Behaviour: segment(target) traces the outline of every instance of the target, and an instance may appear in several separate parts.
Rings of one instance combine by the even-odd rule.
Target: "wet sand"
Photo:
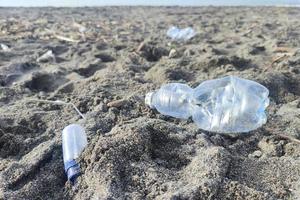
[[[192,8],[170,7],[104,7],[100,8],[30,8],[0,8],[0,44],[5,44],[8,48],[0,47],[0,199],[182,199],[300,199],[300,144],[285,137],[300,138],[300,12],[300,8],[242,7],[196,7]],[[271,104],[268,108],[268,123],[261,128],[246,134],[232,135],[215,134],[199,130],[191,120],[181,120],[165,116],[145,106],[144,97],[147,92],[159,88],[163,83],[174,82],[185,83],[193,87],[205,80],[226,76],[233,75],[257,81],[269,88]],[[79,160],[83,174],[79,177],[75,186],[71,186],[64,174],[61,143],[61,130],[70,123],[80,123],[85,127],[88,137],[88,145]],[[174,24],[181,27],[192,26],[198,34],[188,42],[175,42],[166,37],[166,30]],[[88,119],[82,120],[71,107],[29,101],[33,99],[61,100],[74,103]],[[41,58],[47,51],[50,56]]]

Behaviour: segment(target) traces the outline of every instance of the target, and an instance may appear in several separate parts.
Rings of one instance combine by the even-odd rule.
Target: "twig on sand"
[[[117,100],[107,103],[108,108],[109,107],[114,107],[118,108],[126,104],[128,101],[124,99],[119,99],[121,100]]]
[[[144,42],[141,42],[136,50],[136,52],[139,52],[144,48],[145,44]]]
[[[55,34],[53,36],[58,39],[61,40],[69,42],[73,42],[76,43],[80,42],[80,40],[77,40],[63,36]]]
[[[60,40],[70,42],[76,43],[80,42],[80,40],[76,40],[72,38],[70,38],[60,35],[56,34],[53,30],[46,28],[45,31],[52,35],[54,35],[52,36]]]
[[[275,135],[279,137],[290,141],[293,142],[300,144],[300,140],[293,137],[289,136],[279,133],[278,132],[278,131],[270,129],[271,128],[266,128],[264,129],[273,135]]]
[[[286,54],[279,56],[273,59],[271,65],[272,67],[274,63],[277,63],[283,60],[288,57],[290,57]]]
[[[59,100],[54,101],[48,100],[32,99],[28,99],[30,100],[26,100],[30,102],[35,102],[48,103],[60,105],[71,105],[80,116],[84,119],[86,119],[85,117],[73,103],[69,103]]]
[[[270,66],[271,67],[276,63],[278,63],[289,57],[293,56],[295,54],[296,50],[292,48],[288,47],[276,47],[273,52],[279,54],[277,53],[282,54],[273,58],[271,63]]]
[[[289,140],[292,142],[294,142],[300,144],[300,140],[292,137],[281,134],[275,134],[278,136],[284,139]]]

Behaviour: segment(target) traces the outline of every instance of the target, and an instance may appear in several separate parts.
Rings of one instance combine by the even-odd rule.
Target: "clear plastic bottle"
[[[87,139],[86,134],[83,127],[77,124],[72,124],[70,125],[69,125],[63,129],[62,138],[63,157],[64,161],[65,171],[69,180],[73,183],[75,180],[80,174],[80,169],[79,165],[76,161],[75,159],[79,157],[82,151],[83,151],[87,144]]]
[[[225,133],[229,133],[248,132],[258,128],[266,122],[267,118],[265,112],[266,107],[269,105],[269,100],[268,96],[269,92],[267,88],[258,83],[253,81],[232,76],[228,76],[223,78],[205,81],[197,87],[193,89],[188,86],[183,84],[173,83],[162,86],[158,91],[149,93],[146,96],[145,102],[152,108],[156,108],[162,114],[185,119],[192,116],[194,122],[202,129],[209,131]]]
[[[181,40],[186,41],[190,39],[196,35],[196,32],[190,27],[189,27],[182,29],[178,28],[174,26],[170,28],[169,28],[167,32],[167,36],[171,38],[173,39],[171,40]]]

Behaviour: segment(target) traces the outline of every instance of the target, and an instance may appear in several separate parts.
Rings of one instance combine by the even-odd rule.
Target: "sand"
[[[300,20],[300,8],[242,7],[231,8],[213,7],[186,8],[176,7],[105,7],[101,8],[0,8],[0,43],[10,48],[0,48],[0,199],[170,199],[174,200],[189,199],[300,199],[300,144],[285,137],[300,138]],[[164,116],[144,105],[144,97],[147,92],[157,89],[164,83],[173,82],[185,83],[193,87],[205,80],[226,76],[233,75],[257,81],[269,88],[271,104],[268,108],[268,123],[261,128],[246,134],[228,135],[211,133],[200,130],[191,120],[182,120]],[[85,127],[88,137],[88,145],[78,160],[83,173],[73,186],[68,182],[63,169],[61,138],[62,129],[72,123],[80,123]],[[166,37],[166,30],[173,25],[184,27],[191,26],[198,32],[194,38],[186,42],[174,42]],[[33,99],[61,100],[74,103],[88,119],[82,120],[71,107],[29,101]]]

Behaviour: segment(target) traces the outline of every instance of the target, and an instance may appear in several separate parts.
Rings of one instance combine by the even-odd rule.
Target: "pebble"
[[[109,107],[113,107],[118,108],[124,105],[129,101],[122,99],[121,100],[117,100],[107,103],[108,108]]]

